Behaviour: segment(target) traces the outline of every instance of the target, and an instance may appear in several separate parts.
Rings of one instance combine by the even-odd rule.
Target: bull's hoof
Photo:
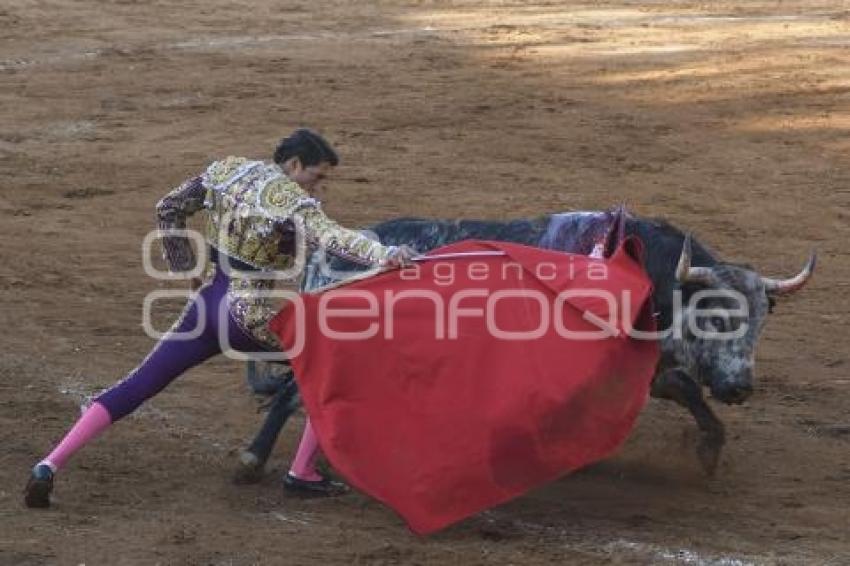
[[[264,462],[261,462],[257,456],[248,451],[244,451],[240,454],[238,466],[233,476],[233,482],[237,484],[252,484],[259,483],[264,476]]]
[[[713,477],[716,473],[719,463],[722,450],[725,440],[723,436],[709,435],[704,435],[697,446],[697,455],[704,471],[709,477]]]
[[[25,504],[30,508],[46,508],[50,507],[50,495],[53,489],[54,479],[54,474],[50,467],[44,464],[34,466],[24,491],[25,495]]]

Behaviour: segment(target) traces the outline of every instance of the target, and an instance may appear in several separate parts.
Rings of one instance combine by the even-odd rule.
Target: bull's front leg
[[[703,468],[708,475],[713,476],[716,471],[725,439],[725,429],[723,424],[716,416],[706,402],[699,384],[684,371],[680,369],[671,369],[662,373],[655,378],[652,385],[651,393],[653,397],[672,400],[689,410],[696,422],[701,432],[701,438],[697,448],[697,454]]]
[[[274,395],[268,406],[268,412],[261,428],[248,448],[240,454],[239,464],[234,477],[235,483],[256,483],[262,479],[266,463],[283,427],[289,418],[300,406],[300,397],[295,380],[291,379],[282,385]]]

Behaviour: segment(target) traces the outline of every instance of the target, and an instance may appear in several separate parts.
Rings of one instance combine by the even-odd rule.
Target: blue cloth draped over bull
[[[659,354],[656,341],[630,338],[628,329],[654,330],[650,301],[651,285],[639,262],[641,242],[629,238],[607,260],[560,253],[515,244],[468,241],[435,250],[431,254],[498,251],[505,255],[422,262],[417,272],[393,271],[317,295],[303,294],[303,314],[290,304],[270,324],[285,348],[293,351],[292,362],[304,402],[328,459],[351,484],[396,510],[416,533],[427,534],[611,454],[621,445],[646,401]],[[359,309],[360,316],[337,317],[320,319],[323,309]],[[607,338],[577,340],[570,332],[607,333]],[[538,332],[536,337],[494,336],[493,326],[506,333]],[[345,340],[338,335],[366,331],[375,335]],[[411,290],[420,298],[400,298]]]

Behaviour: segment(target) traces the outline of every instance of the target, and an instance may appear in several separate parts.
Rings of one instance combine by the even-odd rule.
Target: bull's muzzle
[[[753,393],[753,387],[751,383],[745,382],[743,383],[728,381],[717,384],[712,384],[710,388],[712,397],[727,404],[740,404],[747,400]]]

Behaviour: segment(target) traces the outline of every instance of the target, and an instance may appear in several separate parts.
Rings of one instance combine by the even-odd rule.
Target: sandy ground
[[[846,564],[850,555],[850,385],[847,341],[850,174],[850,4],[841,1],[631,2],[354,2],[17,0],[0,5],[0,341],[0,564],[647,564]],[[506,218],[611,205],[623,201],[643,215],[661,215],[694,231],[727,258],[750,262],[769,275],[795,273],[812,247],[821,253],[818,277],[805,292],[778,305],[760,344],[758,391],[745,407],[716,407],[729,428],[729,443],[717,478],[704,478],[693,453],[695,425],[678,407],[652,401],[624,450],[617,457],[427,539],[416,539],[388,510],[357,494],[335,500],[307,501],[285,497],[278,482],[298,433],[298,422],[288,427],[265,482],[249,487],[229,483],[237,452],[260,420],[237,363],[221,359],[192,372],[78,456],[58,483],[53,510],[26,511],[20,495],[29,468],[77,416],[80,399],[124,375],[152,346],[140,329],[142,297],[160,284],[144,276],[139,242],[152,227],[153,205],[165,191],[215,158],[233,153],[267,158],[277,138],[300,124],[319,128],[338,146],[344,161],[331,185],[330,212],[352,226],[400,215]]]

